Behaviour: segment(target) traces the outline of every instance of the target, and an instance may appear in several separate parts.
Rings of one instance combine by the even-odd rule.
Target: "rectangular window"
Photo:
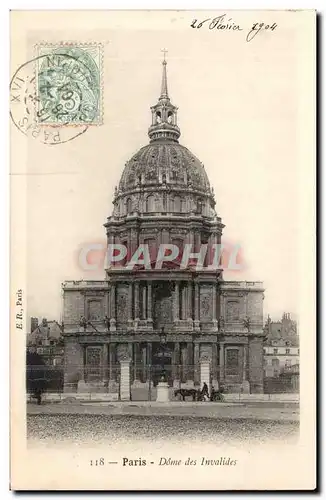
[[[286,354],[290,354],[290,350],[288,347],[286,350]]]
[[[228,301],[227,304],[227,321],[237,321],[239,318],[240,313],[240,309],[239,302],[237,301]]]
[[[237,349],[232,349],[232,348],[226,350],[226,374],[229,375],[238,375],[239,373],[239,350]]]
[[[276,348],[273,349],[274,354],[277,354],[278,353],[278,349]]]
[[[101,380],[101,373],[102,351],[102,346],[86,346],[86,377],[88,381],[95,380]]]
[[[276,359],[272,359],[272,366],[279,366],[279,359],[275,358]]]

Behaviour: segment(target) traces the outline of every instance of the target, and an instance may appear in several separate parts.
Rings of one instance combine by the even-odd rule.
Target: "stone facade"
[[[95,282],[64,282],[65,390],[70,392],[93,385],[100,390],[116,390],[120,382],[121,398],[127,399],[126,373],[129,378],[131,391],[157,384],[163,373],[170,386],[200,387],[204,382],[216,388],[221,385],[228,391],[263,392],[263,286],[261,282],[224,282],[221,269],[209,267],[213,262],[213,246],[220,243],[224,225],[215,210],[215,198],[203,165],[189,150],[179,144],[180,131],[177,125],[177,109],[171,103],[167,90],[166,65],[164,60],[161,96],[152,110],[152,123],[149,129],[150,144],[141,149],[126,165],[113,200],[114,208],[105,225],[108,245],[117,244],[124,245],[127,250],[125,261],[109,263],[104,280]],[[192,252],[197,253],[207,244],[207,252],[203,267],[198,269],[193,262],[183,269],[178,258],[157,268],[158,246],[163,243],[176,245],[182,252],[186,244],[191,245]],[[126,264],[139,246],[148,245],[152,265],[129,268]]]

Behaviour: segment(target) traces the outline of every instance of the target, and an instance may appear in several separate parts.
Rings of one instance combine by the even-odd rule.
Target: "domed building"
[[[157,104],[151,107],[152,120],[148,131],[149,144],[141,148],[126,164],[114,193],[113,212],[105,224],[109,249],[118,249],[110,253],[105,279],[101,281],[64,282],[65,392],[81,393],[90,390],[124,399],[152,399],[156,397],[156,384],[163,379],[170,387],[170,399],[173,399],[173,389],[186,388],[201,389],[205,381],[210,388],[222,388],[229,392],[263,392],[263,288],[261,282],[224,282],[222,269],[216,265],[216,249],[221,243],[223,224],[216,212],[215,196],[203,164],[189,149],[179,143],[181,133],[178,126],[177,109],[170,100],[167,82],[167,62],[163,60],[161,92]]]

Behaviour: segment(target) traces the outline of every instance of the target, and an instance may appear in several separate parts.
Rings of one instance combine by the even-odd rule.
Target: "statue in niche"
[[[223,317],[219,317],[218,320],[218,330],[220,331],[224,331],[225,323],[225,321]]]
[[[248,332],[250,332],[251,322],[250,318],[247,316],[243,321],[244,328],[246,328]]]
[[[118,309],[118,319],[120,323],[124,323],[127,322],[127,297],[125,292],[122,292],[118,293],[117,303]]]
[[[201,311],[203,316],[205,317],[209,317],[210,315],[210,297],[206,295],[202,298],[201,307]]]

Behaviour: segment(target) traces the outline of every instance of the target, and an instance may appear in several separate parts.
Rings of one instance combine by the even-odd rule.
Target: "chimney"
[[[37,330],[38,324],[38,318],[34,317],[31,317],[31,334],[36,328]]]

